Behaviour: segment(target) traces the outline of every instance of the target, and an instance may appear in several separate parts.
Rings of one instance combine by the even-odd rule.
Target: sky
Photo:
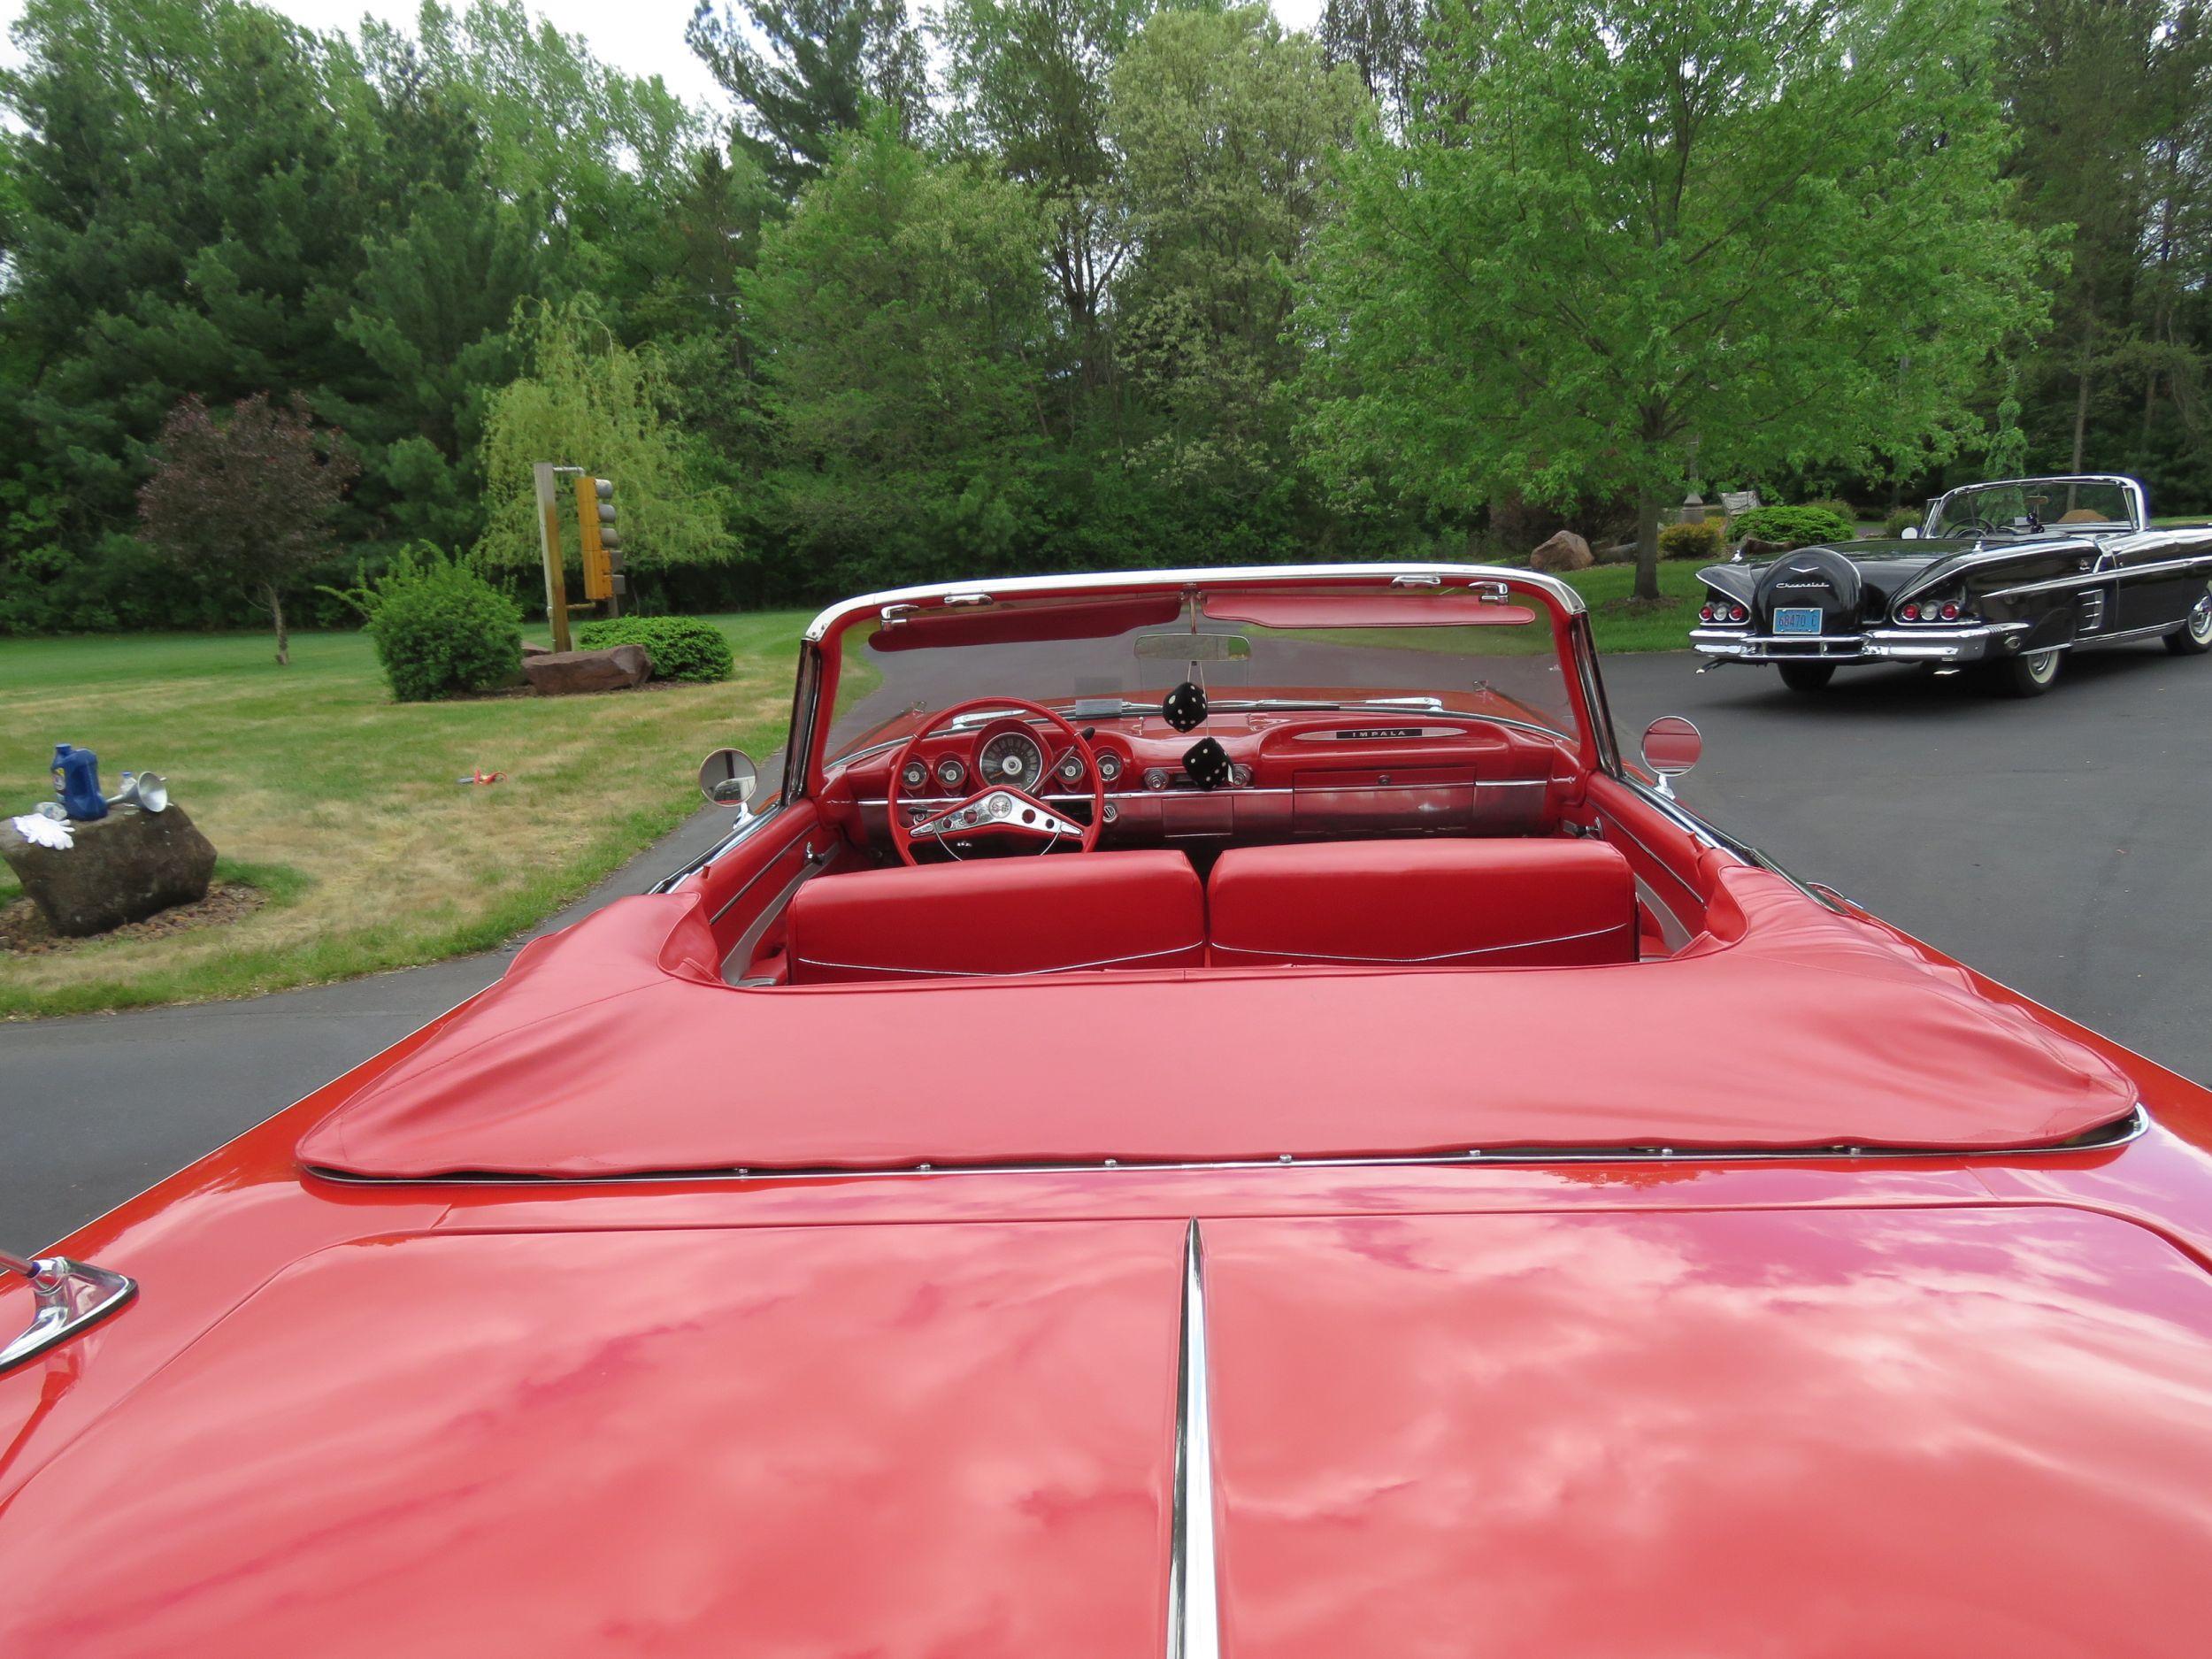
[[[718,109],[726,104],[724,96],[684,43],[684,31],[694,8],[693,0],[528,0],[532,10],[548,18],[565,33],[583,35],[598,58],[636,76],[660,75],[677,96]],[[260,0],[317,30],[355,29],[365,13],[410,24],[419,9],[417,0]],[[1311,28],[1319,14],[1322,0],[1271,0],[1277,15],[1293,27]],[[22,0],[0,0],[0,20],[11,29],[23,10]],[[0,61],[12,64],[19,58],[11,42],[0,49]],[[910,0],[910,11],[918,15],[926,7]]]

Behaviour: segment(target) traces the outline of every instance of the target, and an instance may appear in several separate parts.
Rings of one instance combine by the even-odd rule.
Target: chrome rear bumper
[[[1732,627],[1698,627],[1690,632],[1693,648],[1714,661],[1759,664],[1813,661],[1842,664],[1891,662],[1961,664],[2017,651],[2029,624],[2016,622],[1953,627],[1886,627],[1839,635],[1763,635]]]

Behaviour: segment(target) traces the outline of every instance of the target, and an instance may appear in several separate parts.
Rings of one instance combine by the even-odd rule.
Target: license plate
[[[1822,631],[1823,612],[1817,608],[1805,607],[1777,608],[1773,614],[1774,631],[1778,634],[1819,634]]]

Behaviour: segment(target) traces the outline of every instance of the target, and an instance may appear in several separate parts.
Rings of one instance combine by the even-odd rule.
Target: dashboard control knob
[[[1164,769],[1156,767],[1147,769],[1143,778],[1144,787],[1148,790],[1161,790],[1166,787],[1169,777]]]

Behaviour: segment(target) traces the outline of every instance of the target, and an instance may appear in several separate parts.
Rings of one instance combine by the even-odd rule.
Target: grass
[[[238,923],[150,940],[94,941],[64,953],[0,959],[0,1016],[48,1015],[238,996],[426,962],[498,944],[569,902],[678,823],[696,805],[695,762],[710,748],[733,742],[763,759],[784,735],[798,634],[807,612],[717,618],[738,658],[734,680],[583,698],[494,697],[427,704],[394,704],[365,635],[296,634],[290,668],[278,668],[265,634],[169,634],[37,639],[0,642],[0,693],[11,712],[0,739],[0,816],[23,811],[45,796],[52,743],[65,741],[97,750],[109,793],[124,768],[157,771],[227,862],[224,872],[263,888],[269,902]],[[497,786],[461,787],[456,779],[478,768],[507,774]]]
[[[1662,560],[1658,568],[1662,597],[1655,604],[1641,604],[1631,599],[1636,571],[1632,564],[1599,565],[1562,577],[1580,593],[1590,608],[1594,641],[1601,653],[1615,654],[1685,649],[1704,592],[1694,573],[1710,560]]]

